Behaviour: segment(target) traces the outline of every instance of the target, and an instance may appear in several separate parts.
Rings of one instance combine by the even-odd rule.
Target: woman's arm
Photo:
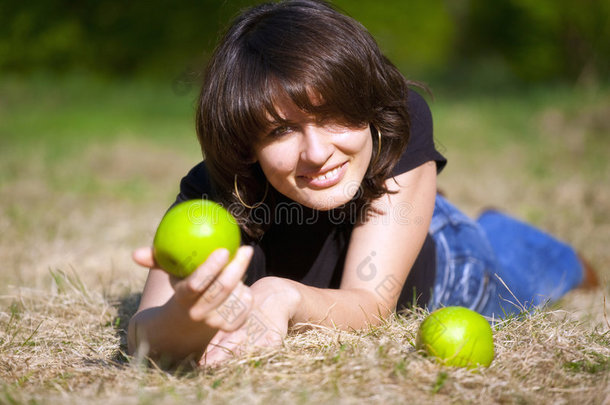
[[[434,210],[434,200],[436,196],[436,162],[431,161],[385,182],[390,190],[396,190],[397,194],[388,194],[373,202],[376,213],[353,229],[348,249],[340,289],[335,289],[311,287],[289,279],[277,277],[264,277],[254,283],[251,288],[254,298],[252,310],[247,322],[235,332],[220,331],[214,336],[201,360],[201,364],[211,365],[219,363],[238,353],[248,346],[277,346],[286,334],[289,323],[311,323],[344,329],[361,329],[371,324],[378,324],[395,309],[402,288],[425,240]]]
[[[194,355],[198,360],[209,342],[219,329],[230,331],[237,329],[244,323],[251,308],[252,298],[249,288],[242,284],[241,279],[249,263],[252,253],[251,246],[244,246],[239,249],[234,259],[230,263],[227,249],[218,249],[190,276],[182,280],[176,279],[154,265],[151,248],[141,249],[134,253],[134,260],[140,264],[151,268],[146,282],[138,311],[130,320],[128,331],[128,350],[131,355],[139,349],[152,358],[172,362]]]
[[[369,323],[376,324],[394,310],[403,286],[427,235],[434,208],[436,192],[436,165],[434,161],[430,161],[418,167],[386,181],[389,189],[399,191],[395,194],[388,194],[373,202],[373,208],[380,213],[375,213],[354,228],[349,245],[341,284],[339,290],[314,288],[289,280],[280,280],[285,283],[285,288],[291,288],[298,293],[299,299],[291,315],[292,323],[307,322],[349,329],[360,329]]]
[[[244,349],[245,346],[277,346],[286,334],[289,323],[312,323],[345,329],[361,329],[371,324],[377,324],[395,309],[402,287],[427,235],[434,208],[436,192],[436,163],[431,161],[387,181],[388,188],[399,192],[383,196],[374,202],[373,207],[379,212],[354,228],[349,245],[340,289],[325,289],[308,286],[289,279],[277,277],[265,277],[255,282],[251,288],[254,298],[253,309],[245,325],[233,332],[221,331],[213,338],[200,363],[210,365],[221,362]]]

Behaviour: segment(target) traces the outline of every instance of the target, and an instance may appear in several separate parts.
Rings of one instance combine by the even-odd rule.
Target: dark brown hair
[[[360,23],[336,10],[326,2],[315,0],[287,0],[263,4],[244,11],[232,24],[216,48],[206,69],[196,117],[197,132],[218,202],[226,206],[234,206],[239,201],[234,194],[234,175],[238,175],[240,197],[250,205],[260,201],[265,193],[266,180],[258,163],[254,163],[254,145],[260,135],[269,127],[270,119],[282,122],[273,104],[281,97],[288,97],[301,110],[316,117],[337,119],[347,124],[371,124],[373,140],[373,154],[377,152],[378,139],[376,129],[382,132],[381,153],[372,162],[353,201],[360,213],[367,213],[372,200],[388,192],[384,182],[406,147],[409,137],[409,120],[407,105],[408,82],[393,64],[382,54],[373,38]],[[255,238],[263,234],[265,225],[252,220],[248,209],[234,213],[248,236]],[[273,193],[271,189],[266,203],[272,205]],[[321,103],[312,101],[312,92]]]

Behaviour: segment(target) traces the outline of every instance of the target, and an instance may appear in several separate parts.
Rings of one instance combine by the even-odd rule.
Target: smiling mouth
[[[327,179],[336,177],[338,173],[341,169],[345,163],[344,163],[328,171],[319,175],[313,176],[305,175],[301,176],[312,180],[322,181]]]
[[[298,176],[306,182],[311,186],[323,188],[331,186],[339,182],[342,178],[345,173],[345,169],[347,166],[347,162],[345,162],[332,169],[320,174],[316,175],[304,175]]]

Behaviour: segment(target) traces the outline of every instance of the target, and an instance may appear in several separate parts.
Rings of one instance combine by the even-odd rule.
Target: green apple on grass
[[[474,368],[480,365],[489,366],[494,357],[494,347],[491,327],[486,319],[476,312],[464,307],[453,306],[439,309],[431,313],[421,324],[417,336],[417,348],[436,358],[440,363],[451,366]]]
[[[158,227],[153,242],[153,254],[157,264],[163,269],[174,276],[181,278],[187,277],[201,264],[206,260],[210,253],[219,248],[229,249],[231,259],[235,254],[240,245],[240,230],[234,217],[226,210],[218,204],[209,200],[199,199],[184,201],[174,206],[165,214]]]

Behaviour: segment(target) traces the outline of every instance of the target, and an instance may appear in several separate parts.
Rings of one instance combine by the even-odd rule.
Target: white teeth
[[[318,181],[322,181],[328,178],[331,178],[337,175],[339,171],[341,166],[338,167],[323,174],[315,177],[311,177],[307,176],[310,178]]]

